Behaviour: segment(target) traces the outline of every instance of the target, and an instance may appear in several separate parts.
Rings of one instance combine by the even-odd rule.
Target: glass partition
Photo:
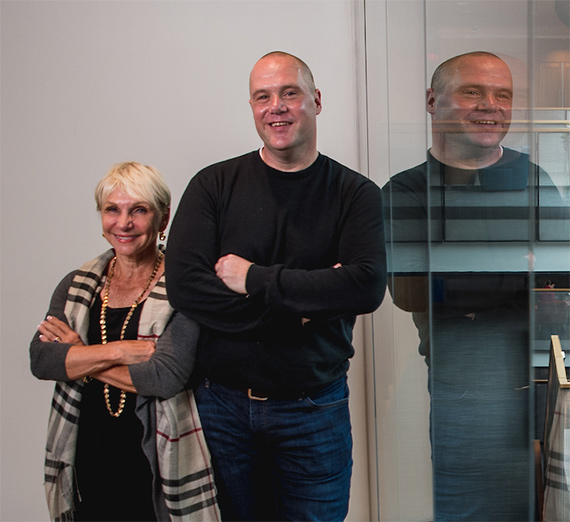
[[[480,521],[541,520],[545,502],[556,506],[557,520],[570,520],[570,510],[553,490],[560,486],[544,475],[543,462],[548,466],[549,456],[543,450],[551,335],[559,335],[563,351],[570,339],[570,1],[451,0],[387,1],[366,6],[370,173],[383,188],[389,265],[389,295],[373,319],[377,468],[376,487],[379,520],[467,520]]]

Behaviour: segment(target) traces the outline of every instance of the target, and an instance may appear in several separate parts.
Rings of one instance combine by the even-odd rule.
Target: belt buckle
[[[247,394],[249,398],[250,399],[260,401],[267,401],[269,397],[265,396],[266,397],[262,397],[254,395],[253,390],[250,388],[247,389]]]

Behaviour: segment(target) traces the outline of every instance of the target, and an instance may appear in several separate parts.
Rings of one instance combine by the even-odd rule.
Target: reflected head
[[[431,87],[435,92],[439,92],[450,81],[454,74],[456,74],[460,66],[485,59],[492,61],[498,60],[497,61],[504,65],[505,68],[510,70],[505,62],[495,54],[484,51],[475,51],[456,56],[449,59],[440,64],[436,69],[433,74],[431,83]]]

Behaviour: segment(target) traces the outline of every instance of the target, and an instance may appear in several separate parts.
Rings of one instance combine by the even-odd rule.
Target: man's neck
[[[259,151],[261,159],[269,166],[277,170],[287,172],[295,172],[303,170],[307,168],[314,163],[318,156],[318,152],[316,149],[306,152],[301,155],[292,154],[287,151],[280,153],[275,153],[264,146]]]
[[[430,149],[431,155],[437,160],[447,166],[469,170],[481,169],[495,164],[502,158],[503,152],[503,147],[499,145],[498,147],[491,149],[484,149],[467,153],[464,151],[458,153],[457,149],[451,148],[442,149],[434,146]]]

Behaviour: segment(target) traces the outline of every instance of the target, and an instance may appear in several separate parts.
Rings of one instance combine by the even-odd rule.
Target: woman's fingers
[[[52,316],[48,316],[38,327],[38,331],[40,332],[40,340],[44,342],[63,342],[78,345],[83,345],[78,335],[66,324],[62,321]]]

